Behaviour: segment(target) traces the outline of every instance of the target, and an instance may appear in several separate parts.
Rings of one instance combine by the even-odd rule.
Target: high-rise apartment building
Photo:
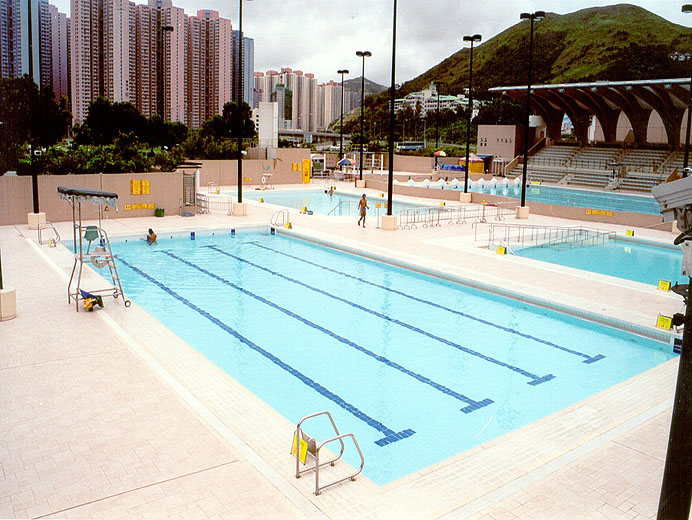
[[[73,118],[73,122],[80,123],[86,119],[90,102],[98,97],[102,90],[100,83],[102,76],[102,67],[100,51],[102,35],[100,31],[100,11],[99,0],[71,0],[70,62],[71,84],[71,102]]]
[[[65,14],[58,11],[57,7],[50,5],[49,8],[51,24],[51,51],[52,55],[51,62],[52,85],[57,99],[70,97],[69,90],[69,20]]]
[[[242,68],[242,72],[238,70],[240,66],[239,59],[239,31],[233,31],[233,82],[234,80],[233,100],[238,99],[238,93],[237,89],[240,88],[242,77],[242,100],[246,102],[251,108],[254,106],[254,40],[243,35],[242,52],[243,50]]]

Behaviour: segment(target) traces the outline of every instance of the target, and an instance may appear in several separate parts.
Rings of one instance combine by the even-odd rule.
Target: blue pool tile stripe
[[[461,409],[464,413],[468,413],[494,402],[488,398],[481,401],[476,401],[426,377],[410,370],[387,358],[369,350],[362,346],[326,328],[303,317],[298,314],[217,275],[196,264],[169,252],[163,252],[168,256],[189,266],[218,281],[239,291],[246,295],[259,301],[310,327],[315,329],[358,351],[363,353],[388,366],[405,374],[441,392],[467,404],[467,406]]]
[[[432,301],[428,300],[394,289],[378,284],[345,272],[307,260],[253,241],[248,241],[247,243],[255,246],[296,260],[313,266],[357,281],[410,299],[463,317],[506,332],[520,336],[568,353],[577,356],[585,358],[584,363],[592,363],[606,357],[601,354],[594,356],[580,352],[544,339],[513,329],[455,309],[450,308]]]
[[[211,245],[207,245],[206,247],[271,274],[345,304],[389,322],[395,324],[466,353],[482,359],[491,363],[507,368],[532,380],[534,382],[528,384],[537,384],[552,379],[554,375],[538,376],[520,368],[501,361],[426,331],[415,326],[366,307],[351,301],[334,295],[328,292],[277,272],[222,250],[215,246]]]
[[[384,434],[383,438],[374,442],[378,445],[383,446],[411,436],[416,432],[408,428],[400,432],[396,432],[382,423],[372,418],[357,408],[296,369],[276,356],[253,342],[208,312],[193,303],[147,273],[116,255],[117,260],[144,278],[158,287],[169,295],[201,315],[248,347],[258,353],[314,390],[374,429]]]

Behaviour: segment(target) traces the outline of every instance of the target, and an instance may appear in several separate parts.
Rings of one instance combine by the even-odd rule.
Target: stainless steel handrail
[[[298,423],[294,435],[296,466],[296,478],[300,478],[302,474],[311,471],[315,471],[315,495],[319,495],[321,490],[346,480],[355,480],[355,477],[362,472],[364,465],[364,457],[355,436],[351,433],[340,434],[332,416],[329,411],[322,411],[303,417]],[[359,454],[361,461],[359,469],[352,474],[324,485],[320,487],[319,480],[319,468],[326,465],[334,466],[338,460],[342,457],[345,450],[343,439],[349,436],[353,441]],[[329,419],[336,436],[323,441],[318,445],[316,440],[306,434],[301,428],[302,424],[307,420],[322,415],[326,415]],[[320,464],[320,451],[325,445],[339,440],[340,446],[340,453],[334,458]],[[314,467],[308,467],[300,471],[300,440],[308,443],[306,457],[308,453],[314,457],[315,463]]]

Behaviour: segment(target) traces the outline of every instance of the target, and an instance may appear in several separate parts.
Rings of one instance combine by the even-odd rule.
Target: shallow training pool
[[[125,293],[191,345],[295,424],[302,416],[328,409],[342,432],[354,432],[365,455],[364,475],[381,485],[434,464],[561,409],[672,358],[668,345],[412,272],[280,235],[258,232],[231,235],[227,232],[191,238],[160,238],[159,246],[149,247],[142,241],[113,242]],[[308,432],[322,441],[333,435],[321,426]],[[344,455],[353,466],[359,463],[354,449]]]
[[[682,270],[682,252],[680,248],[671,244],[671,246],[617,238],[604,244],[582,247],[567,248],[556,246],[538,246],[514,249],[515,254],[525,257],[607,275],[649,284],[657,285],[660,279],[672,282],[683,281]]]
[[[317,214],[342,216],[357,215],[357,206],[360,196],[336,192],[330,196],[324,189],[312,190],[281,190],[249,191],[243,195],[253,200],[263,199],[264,202],[295,209],[307,208]],[[368,197],[369,214],[376,215],[378,210],[383,214],[386,210],[387,197]],[[424,205],[402,202],[395,199],[393,203],[393,211],[397,212],[403,209],[420,207]]]

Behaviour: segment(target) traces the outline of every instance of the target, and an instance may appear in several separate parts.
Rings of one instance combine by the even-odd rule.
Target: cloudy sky
[[[314,73],[320,83],[339,78],[336,69],[349,68],[351,78],[360,77],[362,62],[354,53],[358,50],[369,50],[373,57],[365,59],[366,77],[388,87],[391,81],[393,0],[243,0],[243,32],[255,40],[255,72],[286,67]],[[593,2],[585,0],[488,0],[481,2],[474,0],[398,0],[397,33],[396,82],[402,83],[415,77],[437,64],[463,47],[462,35],[480,33],[485,41],[518,22],[520,12],[542,10],[563,14],[594,6],[614,5],[625,2],[603,0]],[[198,9],[216,9],[222,17],[231,19],[235,29],[238,22],[238,0],[173,0],[173,4],[184,9],[187,14],[195,14]],[[682,0],[637,0],[631,2],[675,23],[692,27],[692,14],[681,14]],[[69,0],[49,0],[64,12],[69,12]]]

